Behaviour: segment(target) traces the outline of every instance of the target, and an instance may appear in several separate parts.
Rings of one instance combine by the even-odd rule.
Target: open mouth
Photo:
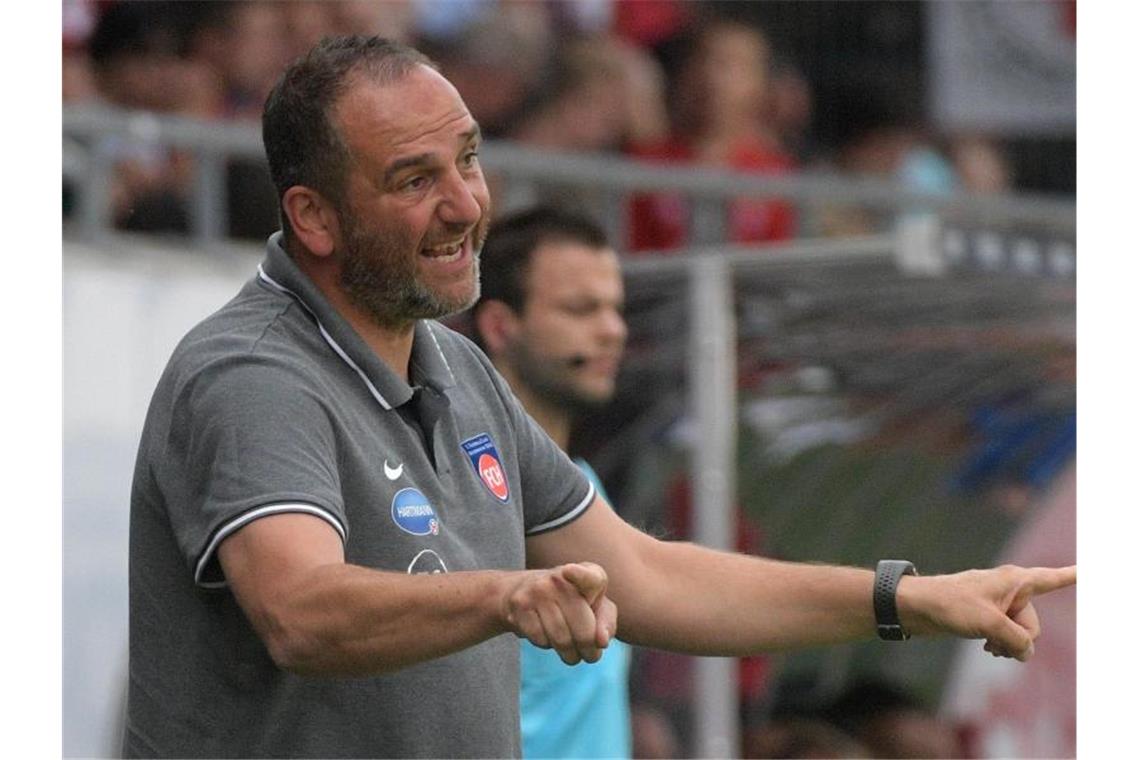
[[[464,253],[467,238],[465,237],[457,241],[441,244],[421,249],[421,254],[439,263],[447,263],[456,261],[462,257]]]

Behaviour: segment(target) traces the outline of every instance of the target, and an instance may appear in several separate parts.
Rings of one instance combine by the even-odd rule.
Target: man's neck
[[[317,260],[307,256],[295,257],[298,266],[313,282],[332,306],[354,329],[363,340],[390,369],[408,383],[410,358],[414,337],[414,319],[395,327],[385,327],[380,325],[368,314],[353,303],[339,286],[337,273],[331,262]]]
[[[573,419],[571,413],[563,406],[552,402],[536,393],[527,385],[521,381],[511,367],[504,363],[496,366],[527,411],[538,424],[563,451],[567,451]]]

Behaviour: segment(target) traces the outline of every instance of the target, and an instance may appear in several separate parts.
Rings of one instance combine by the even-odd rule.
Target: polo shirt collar
[[[386,409],[398,407],[411,399],[415,389],[402,379],[377,356],[350,324],[327,300],[310,278],[305,275],[282,247],[282,234],[279,230],[269,238],[266,257],[258,269],[258,278],[267,287],[295,299],[313,319],[315,327],[341,360],[354,370],[374,398]],[[456,381],[435,335],[441,326],[427,320],[419,320],[415,323],[409,375],[416,383],[431,387],[440,392],[455,385]]]

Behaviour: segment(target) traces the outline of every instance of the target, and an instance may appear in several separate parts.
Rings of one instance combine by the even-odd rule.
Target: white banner
[[[930,72],[928,112],[935,126],[948,131],[975,130],[1011,136],[1056,135],[1076,134],[1076,0],[966,0],[962,2],[934,2],[928,4]]]

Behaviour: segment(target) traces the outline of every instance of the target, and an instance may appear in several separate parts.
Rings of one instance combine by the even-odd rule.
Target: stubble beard
[[[390,329],[403,326],[420,319],[439,319],[467,309],[477,301],[480,294],[479,255],[489,227],[489,212],[485,211],[471,232],[473,261],[472,288],[466,293],[453,298],[434,290],[419,279],[416,269],[420,241],[416,241],[406,227],[400,226],[372,231],[365,230],[359,220],[347,212],[341,214],[344,239],[340,276],[340,286],[350,301],[382,327]]]
[[[508,358],[519,380],[540,398],[572,415],[594,411],[603,407],[611,401],[613,394],[609,393],[602,396],[585,392],[576,385],[567,361],[538,354],[520,340],[508,349]]]

